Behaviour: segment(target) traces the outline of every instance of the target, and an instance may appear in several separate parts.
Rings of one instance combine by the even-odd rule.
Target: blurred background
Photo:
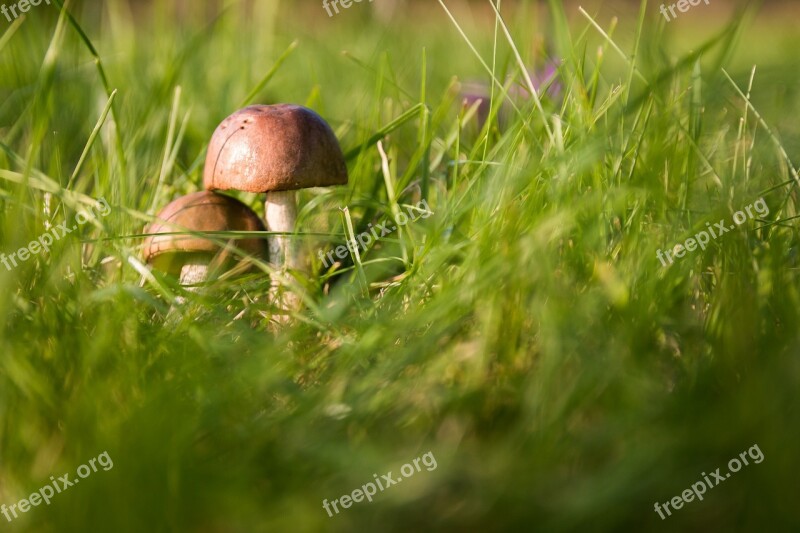
[[[638,1],[503,1],[500,6],[514,45],[509,43],[488,1],[446,0],[448,14],[437,0],[364,0],[330,18],[319,0],[75,0],[61,20],[54,0],[13,23],[0,19],[0,253],[19,249],[76,210],[74,192],[108,199],[113,214],[11,272],[0,269],[0,503],[12,504],[106,450],[115,463],[53,500],[0,527],[16,532],[503,531],[798,531],[800,330],[796,193],[789,161],[800,158],[798,2],[710,0],[666,23],[653,0],[640,20]],[[299,226],[308,248],[344,241],[343,207],[349,207],[357,231],[392,214],[392,205],[428,200],[435,216],[416,222],[369,251],[363,267],[346,260],[334,273],[315,265],[301,283],[310,303],[289,325],[276,321],[268,273],[222,282],[199,294],[185,294],[175,281],[142,273],[140,233],[159,209],[179,196],[201,190],[205,147],[218,122],[248,103],[306,104],[331,123],[348,157],[349,186],[302,192]],[[737,231],[665,270],[654,255],[763,196],[774,217]],[[431,450],[439,465],[330,519],[321,506]],[[757,443],[765,456],[662,522],[653,509]],[[541,112],[525,88],[520,61],[532,74],[556,64],[556,84],[542,94]],[[492,96],[491,78],[471,46],[513,97],[480,112],[469,105]],[[191,301],[178,323],[165,323],[172,292]],[[262,197],[232,193],[262,214]],[[374,143],[380,138],[388,154],[385,167]],[[634,48],[639,76],[629,67]]]

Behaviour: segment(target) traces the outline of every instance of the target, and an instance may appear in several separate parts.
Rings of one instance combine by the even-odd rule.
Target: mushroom
[[[270,263],[304,271],[303,262],[286,234],[294,233],[297,215],[296,191],[305,188],[344,185],[348,183],[347,169],[341,148],[331,127],[314,111],[298,105],[278,104],[274,105],[253,105],[237,111],[225,119],[215,130],[209,145],[204,171],[204,185],[207,190],[226,190],[231,189],[265,194],[265,221],[267,230],[277,234],[268,236]]]
[[[145,231],[148,236],[144,243],[144,260],[159,271],[180,276],[181,285],[193,285],[206,280],[210,267],[224,266],[237,260],[226,252],[220,253],[223,248],[218,243],[198,235],[189,234],[175,235],[174,233],[185,231],[197,232],[224,231],[265,231],[263,224],[257,214],[239,200],[213,192],[203,191],[181,197],[167,205],[157,216],[158,220],[147,227]],[[266,258],[266,248],[262,238],[244,238],[236,241],[236,247],[252,256]]]

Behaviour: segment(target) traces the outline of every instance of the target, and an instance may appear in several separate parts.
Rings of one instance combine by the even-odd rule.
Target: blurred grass
[[[779,31],[755,8],[712,19],[699,8],[666,26],[650,5],[646,17],[614,5],[581,13],[573,5],[502,2],[513,48],[487,8],[444,2],[499,81],[519,74],[514,48],[527,65],[542,62],[536,48],[543,39],[561,64],[564,101],[543,100],[544,116],[528,101],[517,112],[491,107],[504,116],[481,131],[461,110],[458,81],[490,79],[439,4],[380,23],[364,3],[329,19],[316,3],[231,2],[221,11],[190,9],[178,18],[172,2],[134,3],[69,3],[75,26],[53,7],[32,8],[22,23],[0,27],[0,251],[9,254],[73,215],[86,196],[107,198],[113,213],[10,272],[0,266],[0,503],[12,504],[107,449],[115,465],[4,526],[11,531],[521,531],[796,531],[798,491],[798,249],[792,168],[723,71],[750,100],[789,157],[797,159],[797,35]],[[268,274],[219,281],[195,295],[162,276],[143,278],[136,265],[142,227],[168,201],[201,188],[204,148],[216,125],[251,95],[287,50],[291,49],[254,101],[309,104],[331,122],[349,156],[351,184],[343,189],[303,192],[300,226],[310,253],[345,241],[340,208],[348,207],[356,232],[425,196],[436,215],[413,223],[362,254],[363,268],[321,272],[300,280],[311,306],[288,324],[276,320]],[[770,206],[769,220],[746,224],[664,269],[655,251],[668,248],[763,196]],[[430,450],[439,466],[329,519],[321,503],[338,497]],[[764,463],[749,466],[662,522],[653,509],[754,444],[764,452]],[[178,323],[163,324],[172,292],[191,299]],[[109,114],[78,173],[74,172],[112,92],[117,91]],[[78,27],[97,51],[109,83],[106,88]],[[374,142],[380,137],[388,155],[387,176]],[[364,296],[357,277],[364,273],[371,291]],[[256,195],[239,196],[262,213]]]

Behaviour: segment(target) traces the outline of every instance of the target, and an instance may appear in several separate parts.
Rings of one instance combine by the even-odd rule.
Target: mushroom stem
[[[267,232],[294,233],[297,215],[296,193],[292,190],[287,191],[274,191],[266,193],[265,208],[265,220]],[[297,254],[296,247],[290,237],[286,235],[271,235],[267,237],[268,242],[270,262],[279,267],[285,267],[295,269],[302,269],[301,261]]]
[[[180,278],[180,284],[185,287],[187,291],[194,293],[198,293],[198,287],[192,286],[207,280],[209,266],[211,258],[207,256],[203,256],[192,258],[192,262],[184,264],[181,269]],[[165,324],[174,324],[179,318],[179,308],[183,306],[187,303],[187,299],[183,296],[177,296],[170,307],[165,320]]]
[[[180,275],[180,284],[184,286],[197,284],[206,280],[208,275],[209,265],[211,258],[209,257],[196,257],[191,263],[183,264]],[[188,287],[187,290],[193,291],[195,287]]]

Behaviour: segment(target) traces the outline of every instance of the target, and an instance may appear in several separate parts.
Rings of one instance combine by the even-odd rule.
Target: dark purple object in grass
[[[563,87],[558,77],[558,61],[548,60],[542,68],[528,71],[533,86],[540,98],[556,101],[560,100],[563,91]],[[489,116],[489,103],[491,95],[491,86],[483,82],[468,82],[463,84],[461,90],[462,104],[464,108],[471,108],[476,102],[480,101],[476,114],[476,118],[479,128],[483,127]],[[524,79],[519,79],[509,87],[509,96],[516,101],[524,102],[530,99],[531,95],[527,83]],[[499,101],[498,94],[499,90],[495,90],[495,102]]]
[[[552,61],[548,61],[543,68],[536,70],[529,70],[528,72],[534,87],[537,92],[540,96],[543,89],[546,96],[555,101],[560,99],[563,87],[558,77],[558,63]],[[530,96],[527,83],[523,82],[517,84],[523,92],[522,93],[526,98]]]

